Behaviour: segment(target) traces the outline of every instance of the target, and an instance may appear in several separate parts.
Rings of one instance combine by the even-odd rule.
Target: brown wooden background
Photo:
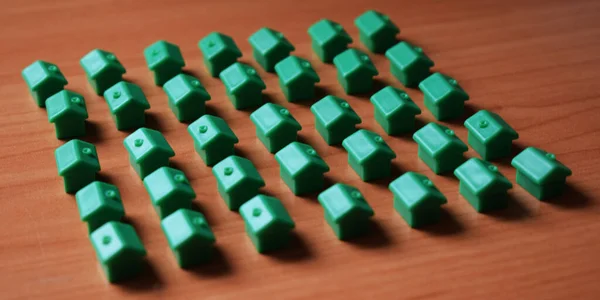
[[[112,299],[123,296],[180,299],[339,299],[346,298],[577,299],[600,299],[600,187],[600,1],[530,0],[484,0],[440,1],[428,0],[266,1],[84,1],[0,0],[0,103],[0,299],[32,298],[45,299]],[[287,106],[302,125],[301,139],[315,147],[332,168],[328,179],[358,186],[377,213],[372,234],[352,242],[338,242],[324,220],[316,197],[295,197],[281,181],[277,162],[257,140],[247,112],[235,111],[226,96],[221,82],[208,76],[197,47],[198,40],[213,30],[232,35],[244,53],[242,60],[256,67],[247,38],[262,25],[282,31],[297,48],[295,54],[311,60],[321,78],[321,92],[345,97],[364,119],[360,127],[384,133],[374,120],[368,97],[346,97],[335,79],[335,67],[321,63],[311,51],[307,28],[324,16],[340,22],[356,41],[352,46],[363,49],[352,19],[371,7],[387,14],[403,29],[400,37],[422,47],[436,63],[435,69],[455,77],[470,94],[469,115],[480,108],[500,113],[520,134],[517,150],[533,145],[551,152],[574,171],[566,194],[551,203],[540,203],[516,184],[510,193],[511,208],[491,215],[478,214],[458,193],[458,181],[452,176],[435,176],[417,157],[417,147],[410,136],[384,138],[397,153],[395,177],[408,170],[426,173],[448,198],[442,223],[423,230],[411,230],[392,208],[392,195],[387,189],[388,180],[364,184],[349,167],[343,148],[327,146],[316,132],[308,104],[290,104],[284,100],[275,75],[258,70],[267,85],[266,100]],[[73,197],[64,193],[54,165],[53,150],[60,145],[43,109],[35,107],[19,72],[37,58],[57,63],[69,81],[67,88],[85,95],[90,115],[87,139],[98,147],[103,179],[116,184],[121,190],[128,219],[136,228],[148,252],[149,268],[144,276],[122,285],[109,285],[100,270]],[[117,131],[103,99],[93,94],[78,60],[94,47],[113,51],[127,68],[126,78],[142,86],[152,107],[148,112],[148,126],[162,131],[175,150],[174,165],[187,173],[198,196],[195,204],[206,215],[216,235],[219,254],[211,264],[188,272],[177,267],[142,183],[130,167],[122,141],[128,133]],[[167,105],[167,96],[153,84],[141,51],[159,38],[179,44],[187,63],[186,69],[199,77],[214,99],[208,102],[210,112],[226,119],[241,141],[237,150],[257,165],[268,186],[263,190],[281,199],[297,224],[297,237],[289,249],[259,256],[246,236],[240,215],[228,211],[217,193],[214,177],[195,152],[185,124],[178,123]],[[370,54],[379,70],[380,85],[402,86],[391,77],[385,57]],[[419,90],[407,91],[424,112],[419,118],[424,123],[434,119],[424,107]],[[501,171],[514,183],[515,171],[506,159],[498,163]],[[449,124],[464,141],[467,137],[461,119]]]

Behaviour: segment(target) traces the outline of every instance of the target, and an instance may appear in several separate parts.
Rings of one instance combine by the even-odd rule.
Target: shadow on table
[[[208,277],[221,277],[229,275],[233,273],[233,269],[229,263],[223,251],[216,245],[213,250],[213,254],[210,260],[206,263],[195,266],[184,270],[196,276],[205,278]]]
[[[293,231],[290,234],[290,240],[287,246],[283,248],[264,253],[263,255],[267,256],[279,261],[286,262],[298,262],[310,259],[314,257],[314,256],[307,244],[301,236],[297,232]]]

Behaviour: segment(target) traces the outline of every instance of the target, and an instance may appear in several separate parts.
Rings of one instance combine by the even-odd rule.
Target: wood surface
[[[600,299],[600,167],[600,1],[594,0],[480,0],[446,1],[422,0],[270,1],[161,1],[1,0],[0,4],[0,100],[2,107],[0,127],[0,299],[104,299],[127,298],[186,299],[449,299]],[[565,194],[549,203],[537,201],[516,184],[510,192],[510,208],[489,215],[479,214],[459,195],[456,177],[434,175],[417,157],[417,147],[410,134],[398,137],[383,136],[396,153],[394,177],[408,170],[427,174],[448,198],[441,223],[422,230],[410,229],[392,207],[392,196],[387,187],[390,179],[364,184],[350,168],[343,148],[327,146],[315,130],[309,102],[297,104],[286,103],[275,75],[265,73],[253,59],[247,37],[264,25],[282,31],[296,47],[295,54],[310,60],[321,78],[319,95],[332,94],[346,98],[364,120],[360,127],[384,134],[374,119],[369,96],[347,97],[337,83],[335,67],[321,63],[312,52],[307,28],[322,17],[340,22],[356,41],[351,46],[364,50],[352,20],[369,8],[388,14],[401,28],[400,38],[420,46],[436,63],[434,69],[455,77],[470,95],[466,117],[482,108],[499,114],[521,134],[514,151],[533,146],[548,150],[574,171]],[[53,151],[64,142],[58,141],[43,109],[36,107],[19,72],[37,58],[57,63],[69,81],[67,88],[85,95],[90,117],[85,140],[96,144],[102,168],[101,179],[116,184],[122,193],[128,221],[136,228],[148,252],[148,267],[140,278],[118,285],[108,285],[100,269],[83,223],[79,219],[74,196],[65,194],[55,166]],[[176,152],[172,165],[185,171],[197,193],[196,208],[205,214],[216,235],[218,254],[211,264],[188,271],[179,269],[160,229],[159,221],[141,181],[131,168],[122,142],[128,132],[117,132],[105,101],[92,92],[78,59],[96,47],[114,52],[127,69],[126,79],[141,85],[150,102],[147,126],[162,131]],[[255,66],[266,83],[265,100],[286,106],[303,126],[299,139],[313,145],[331,167],[328,182],[342,182],[358,187],[375,210],[374,225],[369,235],[351,242],[338,241],[326,223],[316,197],[295,197],[281,180],[277,162],[257,139],[248,112],[234,110],[220,81],[209,76],[196,43],[212,30],[232,35],[244,54],[242,61]],[[264,192],[280,198],[296,223],[295,238],[289,248],[266,255],[258,254],[247,237],[241,216],[228,210],[217,192],[215,179],[194,150],[191,137],[169,109],[165,93],[153,83],[141,51],[159,38],[179,44],[187,64],[185,70],[198,77],[212,96],[207,111],[225,119],[240,139],[237,152],[253,161],[266,181]],[[391,75],[386,57],[369,53],[379,70],[378,86],[401,86]],[[407,91],[423,111],[420,124],[434,120],[425,108],[421,92],[413,89]],[[508,158],[495,163],[514,184],[515,173]],[[461,119],[447,123],[465,142],[467,135]],[[477,156],[471,148],[466,156]]]

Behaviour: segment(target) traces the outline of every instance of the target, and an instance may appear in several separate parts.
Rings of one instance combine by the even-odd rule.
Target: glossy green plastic
[[[86,107],[84,97],[77,93],[67,90],[63,90],[46,99],[46,106],[49,123],[54,123],[56,135],[57,139],[66,139],[85,135],[85,121],[88,117],[88,113]]]
[[[368,55],[356,49],[350,49],[346,50],[338,55],[332,60],[337,70],[337,78],[340,84],[346,93],[350,95],[362,94],[370,92],[373,86],[373,77],[379,74],[375,66],[372,62]]]
[[[244,220],[246,231],[258,252],[263,253],[281,248],[287,245],[290,239],[290,232],[296,225],[281,202],[275,198],[263,195],[256,195],[240,207],[240,214]]]
[[[292,142],[297,140],[297,132],[301,130],[302,126],[296,120],[287,109],[279,105],[271,103],[266,103],[251,114],[250,118],[256,127],[256,134],[258,139],[260,140],[270,153],[274,153],[280,150],[285,146]]]
[[[312,41],[312,49],[322,62],[331,63],[334,57],[347,49],[349,44],[353,41],[349,34],[346,31],[341,24],[327,19],[321,19],[309,27],[308,32]]]
[[[113,283],[133,278],[140,273],[143,269],[146,253],[145,249],[135,230],[131,225],[114,221],[110,221],[101,226],[90,234],[90,240],[95,250],[97,258],[109,282]]]
[[[424,95],[424,103],[425,105],[436,119],[442,121],[458,118],[464,114],[464,102],[469,100],[469,96],[460,86],[456,80],[440,73],[434,73],[422,81],[418,86]]]
[[[375,53],[383,53],[397,42],[396,36],[400,33],[400,29],[392,22],[388,16],[373,10],[369,10],[364,13],[355,19],[354,23],[358,29],[361,42],[371,51]]]
[[[458,138],[452,130],[445,126],[434,123],[429,123],[414,133],[413,138],[418,144],[418,156],[434,173],[439,174],[452,171],[457,167],[464,162],[463,153],[467,151],[468,147]]]
[[[123,80],[123,76],[126,72],[125,68],[113,53],[100,49],[94,49],[81,58],[80,63],[86,74],[88,81],[94,90],[96,94],[101,95],[110,87]]]
[[[244,109],[258,107],[263,103],[262,92],[267,87],[258,74],[256,70],[250,66],[242,63],[236,62],[221,72],[219,76],[226,88],[227,94],[235,109],[239,110]]]
[[[73,194],[85,186],[94,181],[96,177],[96,173],[101,170],[97,152],[94,145],[77,139],[73,139],[59,147],[55,151],[55,159],[59,175],[63,177],[65,192]]]
[[[265,185],[264,180],[256,168],[249,159],[233,155],[224,159],[213,167],[212,171],[217,181],[218,187],[218,191],[229,209],[236,212],[242,204],[258,194],[259,189]]]
[[[253,49],[253,55],[256,61],[268,72],[273,72],[275,65],[290,54],[295,48],[285,37],[281,32],[265,27],[263,27],[249,37],[249,41]]]
[[[379,179],[389,177],[391,173],[391,160],[395,158],[396,154],[387,144],[382,137],[371,131],[360,129],[346,138],[342,144],[348,153],[348,160],[349,164],[352,168],[359,176],[364,181],[370,181]]]
[[[186,65],[179,47],[176,45],[163,40],[159,40],[151,45],[144,49],[144,56],[148,67],[153,73],[155,84],[161,86],[170,79],[182,72],[182,68]]]
[[[22,75],[34,100],[39,107],[44,107],[46,99],[51,96],[62,90],[68,82],[58,67],[54,64],[44,61],[38,60],[22,70]]]
[[[182,171],[168,167],[161,167],[150,174],[143,179],[144,186],[149,194],[153,205],[160,219],[162,219],[181,208],[190,208],[193,200],[195,199],[196,195],[190,184],[190,182]]]
[[[324,210],[324,216],[327,222],[334,232],[338,239],[343,240],[347,240],[364,234],[368,231],[369,227],[370,218],[374,215],[374,211],[366,201],[360,191],[354,187],[339,183],[337,183],[318,195],[318,200]]]
[[[195,120],[202,116],[205,112],[205,102],[211,99],[211,97],[199,80],[192,76],[185,74],[179,74],[166,82],[163,86],[163,88],[168,97],[169,102],[169,106],[177,118],[181,122],[186,122]]]
[[[468,130],[468,144],[485,160],[492,160],[510,156],[512,149],[512,141],[518,139],[519,134],[497,114],[482,109],[470,117],[463,123]]]
[[[375,93],[370,99],[370,100],[374,107],[374,117],[377,122],[384,130],[389,135],[398,135],[414,131],[415,126],[415,116],[421,114],[421,110],[412,100],[408,94],[403,91],[393,87],[388,86]]]
[[[104,93],[104,97],[109,107],[113,119],[118,130],[126,130],[138,128],[145,125],[145,110],[149,109],[150,105],[145,96],[141,88],[137,85],[129,82],[122,81],[107,89]]]
[[[194,146],[196,151],[207,166],[212,166],[227,157],[234,154],[234,145],[238,143],[239,140],[235,134],[224,120],[218,117],[210,115],[204,115],[189,125],[187,130],[194,140]]]
[[[75,195],[80,218],[83,221],[87,224],[89,232],[92,232],[109,221],[119,221],[124,217],[125,213],[120,193],[116,186],[106,183],[98,181],[94,181],[81,189]]]
[[[358,115],[352,108],[349,103],[340,98],[330,95],[323,98],[311,106],[311,111],[315,117],[315,128],[324,139],[328,145],[336,145],[341,143],[344,139],[357,130],[356,125],[362,123],[361,119]]]
[[[170,157],[174,157],[175,153],[162,134],[158,131],[146,128],[140,128],[125,138],[123,143],[129,154],[130,164],[140,177],[142,179],[159,168],[164,166],[168,166]]]
[[[499,172],[498,168],[490,163],[477,158],[471,158],[454,170],[454,174],[460,181],[459,190],[463,197],[479,212],[486,212],[504,208],[508,206],[507,190],[512,188],[512,183],[503,175]]]
[[[291,55],[282,60],[275,65],[275,71],[279,78],[279,84],[286,98],[290,102],[295,102],[314,98],[315,94],[315,83],[320,82],[320,78],[313,68],[309,61],[303,59],[296,56]]]
[[[280,175],[282,179],[295,195],[302,195],[320,191],[324,185],[324,174],[330,170],[327,164],[311,146],[298,142],[292,142],[275,154],[275,157],[280,166]]]
[[[566,177],[571,176],[572,172],[570,169],[556,159],[555,155],[534,147],[528,147],[520,153],[512,160],[511,165],[517,169],[516,182],[527,191],[539,200],[546,200],[559,195],[563,192],[566,184]]]
[[[421,174],[412,172],[407,172],[390,183],[389,188],[394,196],[394,207],[411,228],[417,228],[438,222],[441,216],[441,210],[440,206],[447,203],[447,199],[435,186],[427,177]]]
[[[189,268],[206,262],[210,260],[214,251],[214,244],[216,239],[204,216],[199,212],[183,208],[178,210],[166,217],[161,222],[161,227],[167,239],[169,245],[177,261],[178,265],[182,268]]]
[[[211,76],[218,77],[221,71],[228,67],[237,61],[238,58],[242,57],[242,54],[235,42],[230,36],[217,32],[212,32],[198,42],[198,46],[202,53],[204,62]]]
[[[430,75],[430,68],[434,66],[434,62],[426,55],[420,47],[416,47],[406,42],[400,42],[386,51],[385,55],[390,62],[390,69],[395,78],[407,87],[416,87],[422,81]]]

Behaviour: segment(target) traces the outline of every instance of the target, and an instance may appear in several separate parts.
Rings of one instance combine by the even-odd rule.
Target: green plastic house
[[[256,137],[260,140],[270,153],[274,153],[280,150],[285,146],[292,142],[297,140],[297,133],[303,128],[287,109],[279,105],[271,103],[266,103],[251,114],[250,118],[256,127]]]
[[[113,53],[100,49],[94,49],[83,57],[80,61],[80,65],[84,69],[87,78],[90,84],[96,93],[96,94],[101,95],[110,87],[123,80],[123,76],[126,72],[125,68]]]
[[[443,121],[457,118],[463,115],[464,111],[464,102],[469,100],[469,96],[460,86],[456,80],[440,73],[434,73],[419,84],[420,89],[424,95],[424,104],[430,111],[437,120]]]
[[[546,200],[559,195],[563,192],[566,184],[566,177],[571,176],[572,171],[556,159],[555,155],[534,147],[528,147],[520,153],[512,160],[511,165],[517,169],[516,178],[516,182],[527,191],[539,200]]]
[[[104,97],[106,100],[112,116],[118,130],[126,130],[138,128],[145,125],[145,110],[149,109],[150,105],[145,96],[141,88],[137,85],[132,83],[122,81],[107,89],[104,93]]]
[[[195,199],[196,195],[190,184],[190,182],[182,171],[168,167],[161,167],[150,174],[143,179],[144,186],[149,194],[153,205],[158,215],[161,220],[181,208],[190,208],[193,200]]]
[[[88,113],[86,108],[85,101],[83,96],[74,92],[63,90],[46,99],[46,108],[49,122],[54,124],[55,128],[56,136],[59,139],[66,139],[85,135],[85,122],[88,117]]]
[[[267,88],[265,84],[258,74],[255,69],[248,65],[242,63],[236,62],[221,72],[219,76],[226,88],[227,94],[235,109],[239,110],[256,107],[260,106],[263,102],[262,95],[262,91]]]
[[[490,163],[477,158],[471,158],[454,170],[454,174],[460,181],[459,190],[463,197],[479,212],[486,212],[504,208],[508,206],[507,190],[512,188],[512,183],[503,175],[499,172],[498,168]]]
[[[519,134],[498,115],[494,113],[485,110],[481,110],[470,117],[463,123],[468,130],[468,144],[485,160],[491,160],[510,156],[512,149],[512,141],[518,139]]]
[[[125,138],[123,143],[129,154],[130,163],[135,171],[140,177],[142,179],[159,168],[164,166],[168,166],[170,157],[174,157],[175,153],[162,134],[158,131],[146,128],[140,128]]]
[[[179,74],[166,82],[163,86],[163,88],[168,97],[169,102],[169,106],[174,113],[177,119],[181,122],[189,122],[197,119],[205,113],[205,102],[211,99],[211,97],[199,80],[192,76],[185,74]]]
[[[287,245],[290,239],[290,231],[296,226],[286,209],[278,199],[263,195],[257,195],[245,203],[240,208],[240,214],[244,220],[245,226],[245,230],[259,253],[263,253],[279,249]]]
[[[467,151],[468,147],[458,138],[452,130],[442,125],[434,123],[429,123],[414,133],[413,138],[418,144],[418,156],[434,173],[439,174],[452,171],[464,161],[463,153]]]
[[[397,42],[396,36],[400,33],[400,29],[392,22],[388,16],[373,10],[369,10],[364,13],[355,19],[354,23],[358,29],[361,42],[371,51],[375,53],[383,53]]]
[[[194,146],[196,151],[207,166],[212,166],[227,157],[234,154],[234,146],[239,141],[237,137],[225,121],[218,117],[210,115],[204,115],[192,123],[188,127],[188,131],[194,141]]]
[[[54,64],[44,61],[38,60],[23,69],[22,76],[25,81],[32,96],[36,103],[40,107],[44,107],[46,99],[51,96],[62,90],[68,82],[58,67]]]
[[[441,216],[441,210],[440,206],[447,203],[447,199],[425,175],[412,172],[407,172],[389,184],[389,188],[394,196],[394,208],[402,217],[410,227],[415,228],[421,227],[438,222]]]
[[[295,102],[314,98],[315,94],[315,83],[320,82],[320,78],[313,68],[309,61],[303,59],[296,56],[291,55],[277,63],[275,66],[275,71],[279,78],[279,84],[286,98],[290,102]]]
[[[242,54],[235,42],[230,36],[217,32],[212,32],[199,41],[198,45],[203,55],[204,63],[212,77],[218,77],[221,71],[228,67],[237,61],[238,58],[242,57]]]
[[[344,139],[357,130],[356,125],[362,123],[361,119],[355,111],[351,107],[349,103],[341,99],[334,96],[328,95],[311,106],[311,111],[315,117],[315,128],[324,139],[328,145],[336,145],[341,143]]]
[[[430,68],[434,66],[434,62],[425,54],[421,48],[413,46],[406,42],[400,42],[386,51],[385,55],[390,62],[390,68],[392,75],[404,85],[407,87],[416,87],[422,81],[430,75]]]
[[[89,232],[92,232],[109,221],[120,221],[125,215],[125,213],[120,193],[116,186],[103,182],[95,181],[80,189],[75,195],[80,218],[84,222],[87,224]]]
[[[316,192],[322,189],[324,185],[324,174],[330,170],[327,164],[311,146],[298,142],[292,142],[275,154],[275,157],[280,166],[280,175],[282,179],[295,195],[301,195]]]
[[[224,159],[213,167],[212,171],[217,181],[218,187],[218,191],[229,209],[233,211],[237,211],[241,205],[253,197],[257,195],[260,188],[265,186],[264,180],[250,160],[237,156],[233,155]]]
[[[72,194],[95,180],[97,172],[101,170],[96,149],[94,145],[77,139],[73,139],[59,147],[55,150],[55,159],[59,175],[63,177],[65,192]]]
[[[179,47],[176,45],[163,40],[159,40],[151,45],[144,49],[144,55],[147,65],[151,72],[153,72],[155,84],[161,86],[170,79],[182,72],[182,68],[186,65]]]
[[[178,265],[182,268],[189,268],[210,260],[214,251],[214,244],[216,239],[205,218],[200,212],[182,208],[169,215],[161,221],[161,227],[167,239],[169,245],[177,261]]]
[[[421,114],[421,110],[412,100],[408,94],[403,91],[390,86],[388,86],[375,93],[370,99],[370,100],[374,108],[374,117],[377,122],[384,130],[389,135],[399,135],[413,131],[415,127],[415,116]]]
[[[348,160],[349,164],[352,168],[359,176],[364,181],[370,181],[379,179],[389,177],[391,173],[391,160],[395,158],[396,154],[387,144],[382,137],[371,131],[360,129],[345,139],[342,144],[348,153]]]
[[[347,240],[362,235],[368,231],[370,223],[370,218],[374,215],[374,211],[366,201],[360,191],[354,187],[339,183],[337,183],[326,190],[319,194],[318,199],[324,210],[324,215],[325,219],[334,232],[338,239],[343,240]]]
[[[341,24],[335,22],[327,19],[321,19],[309,27],[308,32],[312,41],[312,49],[322,62],[331,63],[334,57],[347,49],[349,44],[353,42],[352,38],[350,36],[346,31]]]
[[[256,61],[268,72],[273,72],[275,65],[290,54],[295,48],[285,37],[282,33],[269,28],[263,27],[249,37],[249,41],[253,49],[253,55]]]
[[[368,55],[356,49],[351,49],[346,50],[338,55],[333,60],[333,62],[336,67],[338,80],[346,93],[350,95],[354,95],[368,93],[373,88],[373,77],[379,74],[375,66],[372,62]]]

